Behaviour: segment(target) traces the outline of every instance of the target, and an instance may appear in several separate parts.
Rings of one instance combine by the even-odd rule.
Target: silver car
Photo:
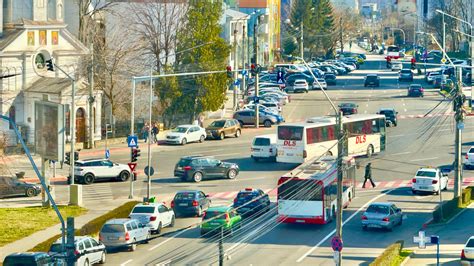
[[[367,230],[369,228],[374,228],[385,229],[391,231],[397,225],[401,225],[403,217],[402,210],[398,208],[395,204],[387,202],[377,202],[369,205],[369,206],[366,210],[362,216],[362,226],[363,230]]]
[[[237,120],[238,120],[242,127],[245,125],[254,125],[256,119],[254,110],[242,110],[234,113],[233,118]],[[273,115],[267,114],[262,113],[264,112],[259,112],[259,124],[263,124],[266,127],[270,127],[273,125],[278,123],[277,119]]]
[[[107,248],[111,248],[128,247],[131,251],[135,251],[138,243],[145,243],[149,240],[151,235],[150,228],[136,220],[132,219],[113,219],[106,222],[101,229],[99,235],[100,240]]]

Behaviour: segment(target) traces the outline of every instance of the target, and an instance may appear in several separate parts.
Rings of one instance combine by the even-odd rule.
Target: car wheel
[[[172,216],[172,218],[169,226],[172,227],[174,227],[175,223],[175,216]]]
[[[255,162],[259,162],[259,158],[255,157],[253,157],[253,159]]]
[[[134,251],[135,251],[137,247],[136,240],[134,237],[133,242],[130,246],[129,250],[133,252]]]
[[[130,173],[127,171],[122,171],[119,176],[119,181],[122,181],[123,182],[129,179],[130,177]]]
[[[327,151],[325,155],[328,156],[333,156],[333,153],[330,151],[328,151],[328,153]]]
[[[195,183],[202,181],[203,175],[201,172],[196,172],[193,174],[193,178],[194,182],[197,182]]]
[[[87,258],[84,262],[84,266],[89,266],[90,264],[88,259]]]
[[[219,135],[219,139],[222,140],[226,139],[225,138],[225,136],[224,132],[221,132]]]
[[[417,191],[413,189],[412,190],[412,194],[415,195],[417,194]]]
[[[203,135],[202,134],[199,140],[200,144],[201,143],[205,141],[205,136]]]
[[[101,259],[99,262],[101,264],[105,264],[106,262],[106,251],[104,250],[102,254]]]
[[[373,154],[374,150],[374,149],[372,145],[369,145],[367,149],[367,150],[366,154],[367,158],[371,158]]]
[[[362,228],[363,231],[367,231],[368,227],[367,229],[367,226],[363,225]]]
[[[203,212],[202,207],[200,207],[198,208],[197,217],[201,217],[203,214]]]
[[[227,173],[227,178],[230,179],[235,179],[237,176],[237,171],[234,169],[230,169]]]
[[[388,226],[387,229],[387,231],[392,232],[393,230],[393,226]]]
[[[239,138],[241,134],[241,130],[239,129],[238,129],[235,134],[235,137],[238,138]]]
[[[25,193],[27,197],[32,197],[36,195],[35,189],[32,188],[28,188]]]
[[[149,243],[149,242],[151,239],[152,238],[151,233],[149,230],[145,239],[144,243]]]
[[[403,221],[403,215],[400,219],[399,223],[398,224],[400,227],[402,225]]]
[[[269,120],[265,120],[264,122],[264,126],[268,128],[272,126],[272,122]]]
[[[159,234],[161,233],[162,229],[162,223],[160,222],[157,228],[156,233]]]
[[[185,138],[183,138],[181,142],[181,145],[186,145],[187,143],[187,139]]]
[[[90,184],[92,184],[93,183],[95,178],[94,177],[92,174],[86,174],[83,179],[83,183],[87,185]]]

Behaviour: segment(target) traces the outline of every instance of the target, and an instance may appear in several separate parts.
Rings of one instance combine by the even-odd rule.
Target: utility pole
[[[336,228],[336,236],[342,240],[342,217],[343,209],[342,205],[343,175],[343,159],[344,153],[345,135],[343,125],[343,114],[340,110],[337,117],[338,139],[338,146],[337,169],[337,205]],[[342,265],[342,250],[338,252],[338,257],[337,264],[338,266]]]
[[[246,33],[245,28],[246,30],[245,24],[243,24],[242,37],[242,70],[245,70],[246,68],[245,62],[246,64],[245,55],[245,37]],[[242,74],[242,92],[245,92],[246,86],[246,76]],[[244,96],[244,93],[241,95]]]
[[[237,80],[238,76],[238,72],[236,70],[238,69],[237,64],[238,59],[237,58],[237,34],[238,32],[237,27],[237,23],[235,23],[233,34],[234,41],[233,42],[233,65],[234,70],[233,75],[233,81],[235,81],[232,83],[233,89],[233,110],[237,110],[237,86],[233,83]]]
[[[259,16],[257,16],[254,26],[254,44],[255,64],[255,68],[256,72],[255,79],[255,99],[257,102],[254,101],[255,105],[255,127],[259,129],[259,75],[258,54],[258,39],[257,32],[258,26]]]
[[[462,82],[462,69],[460,66],[458,69],[458,83],[456,87],[456,92],[455,97],[453,101],[453,106],[455,113],[456,128],[455,131],[455,155],[454,166],[455,170],[454,191],[454,197],[460,197],[462,188],[462,172],[461,151],[462,153],[461,147],[462,135],[461,131],[463,126],[463,100],[464,96],[462,92],[463,85]]]
[[[301,22],[301,28],[300,45],[300,54],[301,58],[304,58],[304,27],[303,29],[304,25],[303,20]]]
[[[445,36],[446,32],[446,27],[444,13],[442,16],[443,33],[442,40],[442,44],[443,48],[442,46],[444,52],[443,54],[443,58],[445,58],[446,46],[445,40],[446,40]]]
[[[224,257],[223,240],[223,230],[224,230],[222,226],[221,225],[220,235],[218,244],[219,254],[219,266],[223,266],[224,264]]]
[[[342,54],[344,49],[343,38],[343,33],[342,20],[342,16],[340,19],[340,38],[341,50],[341,54]]]
[[[132,78],[132,83],[131,102],[131,125],[130,136],[134,136],[134,131],[135,111],[135,97],[136,85],[135,78]],[[133,194],[133,190],[134,190],[133,186],[134,176],[132,172],[130,179],[129,194],[129,199],[133,199],[134,195]],[[133,148],[131,148],[130,157],[131,155],[130,162],[132,162],[133,154]]]
[[[94,119],[94,104],[95,98],[93,93],[94,87],[94,44],[92,41],[91,46],[91,63],[89,71],[90,71],[90,75],[89,94],[89,143],[88,147],[92,150],[95,146],[94,141],[94,130],[95,124],[93,123]]]
[[[149,119],[148,140],[147,155],[148,163],[147,180],[147,200],[149,200],[151,195],[151,180],[150,176],[151,166],[151,143],[152,137],[151,139],[152,133],[152,111],[153,91],[153,74],[152,67],[150,67],[150,85],[149,106]]]

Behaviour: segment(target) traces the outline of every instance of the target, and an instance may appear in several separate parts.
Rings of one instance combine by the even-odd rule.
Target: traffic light
[[[251,74],[254,75],[257,73],[256,65],[255,64],[251,64]]]
[[[52,60],[53,59],[50,59],[45,61],[46,65],[48,71],[54,71],[54,66]]]
[[[70,152],[66,152],[65,155],[65,159],[64,163],[70,165]]]
[[[137,146],[136,148],[133,148],[132,151],[132,155],[131,162],[135,162],[139,159],[137,159],[140,155],[140,150]]]
[[[79,160],[79,153],[78,152],[74,152],[74,160],[77,161]]]
[[[227,73],[227,77],[230,78],[234,77],[233,76],[232,71],[232,67],[231,66],[227,66],[226,69]]]

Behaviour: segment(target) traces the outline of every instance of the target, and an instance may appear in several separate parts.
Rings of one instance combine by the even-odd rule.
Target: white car
[[[275,161],[276,160],[277,152],[277,135],[275,134],[269,134],[267,135],[263,135],[254,137],[252,144],[251,151],[251,156],[256,162],[263,159]]]
[[[87,236],[75,236],[74,239],[75,250],[74,252],[76,256],[77,260],[75,265],[91,265],[99,263],[103,265],[106,261],[106,249],[105,245],[91,237]],[[60,238],[50,246],[48,253],[52,256],[59,255],[63,253],[62,248],[62,239]]]
[[[392,61],[391,64],[391,70],[394,71],[399,71],[403,69],[403,65],[402,62],[398,61]]]
[[[275,103],[259,102],[259,109],[263,110],[267,112],[278,114],[281,112],[281,107],[277,104]],[[255,109],[255,105],[252,103],[243,106],[243,109],[253,110]]]
[[[173,209],[169,208],[161,203],[140,203],[135,205],[131,212],[129,216],[132,219],[138,220],[140,223],[149,227],[151,232],[161,233],[162,228],[167,227],[173,227],[175,223],[175,215]]]
[[[131,174],[128,165],[115,163],[107,159],[88,159],[86,160],[79,160],[75,162],[74,174],[75,176],[75,182],[79,182],[85,184],[91,184],[97,180],[106,179],[114,179],[122,182],[126,181],[130,178]]]
[[[185,145],[186,144],[190,142],[197,142],[195,141],[203,142],[206,138],[206,133],[205,129],[197,125],[180,125],[172,130],[171,132],[166,135],[166,143],[177,144]]]
[[[464,161],[464,166],[466,169],[470,169],[474,168],[474,146],[471,146],[468,152],[466,153]]]
[[[318,82],[314,82],[313,85],[313,89],[315,90],[317,89],[322,90],[320,89],[326,90],[327,88],[327,84],[325,80],[326,79],[320,78],[317,79]]]
[[[299,91],[308,92],[309,88],[307,81],[303,79],[296,79],[293,86],[293,91],[295,92]]]
[[[461,265],[474,265],[474,236],[471,236],[466,243],[462,251],[461,252],[461,260],[460,258]]]
[[[438,168],[420,168],[417,172],[415,176],[412,180],[412,191],[414,195],[418,192],[429,192],[437,194],[442,190],[447,190],[448,182],[448,176],[444,173]]]
[[[426,77],[426,82],[429,82],[427,83],[432,84],[434,81],[436,77],[436,76],[441,75],[441,72],[439,71],[431,71],[433,72],[429,72]]]

